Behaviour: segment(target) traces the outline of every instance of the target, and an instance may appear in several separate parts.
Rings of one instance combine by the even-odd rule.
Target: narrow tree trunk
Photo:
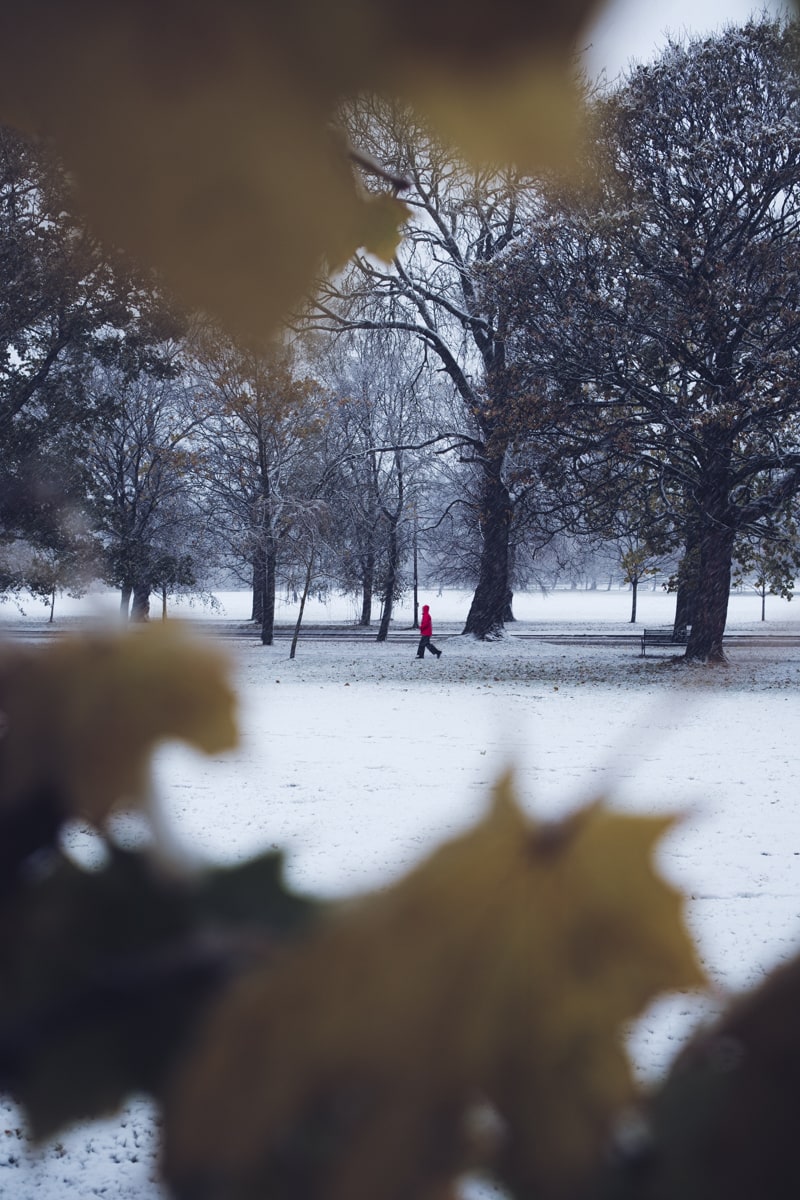
[[[261,645],[272,645],[274,640],[274,628],[276,585],[276,554],[273,546],[268,546],[265,553],[264,570],[263,605],[261,628]]]
[[[732,556],[735,535],[733,530],[725,526],[721,520],[711,520],[700,541],[698,583],[695,608],[685,656],[688,660],[712,663],[724,663],[723,637],[725,628],[730,589]]]
[[[51,592],[50,599],[50,606],[49,623],[54,623],[54,610],[56,595],[56,590],[54,587]]]
[[[761,589],[761,621],[764,622],[765,620],[765,606],[767,590],[766,584],[764,584]]]
[[[372,613],[372,602],[373,600],[372,589],[365,587],[362,592],[362,604],[359,625],[363,627],[368,627],[371,625]]]
[[[387,564],[387,570],[380,626],[376,641],[381,642],[386,641],[392,616],[394,595],[396,587],[399,564],[399,557],[397,531],[399,515],[386,513],[389,524]]]
[[[359,625],[363,627],[371,626],[374,585],[375,563],[374,547],[370,545],[364,565],[362,575],[362,604]]]
[[[635,623],[637,615],[638,580],[638,578],[635,574],[631,580],[632,599],[630,623]]]
[[[483,483],[481,522],[482,542],[478,581],[463,632],[483,640],[502,634],[509,587],[509,543],[511,520],[511,505],[509,493],[502,479],[502,460],[487,465]]]
[[[123,621],[128,621],[130,612],[130,605],[132,593],[132,587],[124,583],[121,588],[120,601],[120,614]]]
[[[290,650],[290,659],[294,659],[303,617],[305,604],[311,585],[313,570],[314,553],[312,548],[309,557],[303,590],[300,600],[300,604]]]
[[[252,571],[252,599],[251,620],[260,626],[263,618],[265,583],[265,556],[261,547],[257,547],[253,554]]]
[[[413,546],[413,623],[412,627],[415,631],[419,629],[419,597],[418,552],[418,535],[417,528],[418,524],[416,506],[415,505],[414,511]]]

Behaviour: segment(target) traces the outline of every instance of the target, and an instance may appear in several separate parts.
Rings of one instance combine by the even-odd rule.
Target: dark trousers
[[[427,650],[438,657],[441,653],[433,644],[429,636],[424,636],[420,638],[417,653],[417,658],[424,658],[425,650]]]

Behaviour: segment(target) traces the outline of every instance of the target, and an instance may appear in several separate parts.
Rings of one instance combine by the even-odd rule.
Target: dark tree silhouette
[[[686,656],[692,660],[721,661],[735,539],[755,530],[800,489],[800,451],[797,438],[800,362],[800,110],[797,75],[798,25],[764,19],[713,38],[671,45],[657,63],[635,69],[622,87],[596,105],[591,185],[578,195],[546,195],[528,235],[506,257],[491,286],[514,330],[513,356],[532,393],[549,399],[550,419],[579,477],[601,488],[617,485],[634,464],[650,471],[665,521],[681,528],[685,547],[681,620],[692,620]]]
[[[73,209],[71,187],[66,174],[42,141],[33,141],[0,126],[0,472],[4,481],[0,497],[0,532],[6,540],[19,538],[48,552],[66,542],[70,514],[85,496],[76,450],[102,414],[92,385],[96,367],[113,368],[128,380],[144,373],[156,378],[170,371],[160,352],[164,342],[180,332],[180,321],[169,311],[150,278],[134,270],[119,253],[101,248]]]

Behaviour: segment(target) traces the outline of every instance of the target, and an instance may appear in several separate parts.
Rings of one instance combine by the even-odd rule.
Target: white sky
[[[648,62],[656,57],[664,43],[667,33],[677,37],[685,33],[704,34],[718,30],[728,25],[744,23],[749,17],[766,11],[771,14],[786,12],[792,7],[789,0],[701,0],[610,0],[589,36],[591,45],[587,55],[588,71],[593,76],[604,67],[611,81],[633,61]]]

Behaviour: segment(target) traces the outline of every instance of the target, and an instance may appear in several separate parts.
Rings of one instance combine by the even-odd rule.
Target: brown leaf
[[[179,1194],[242,1197],[258,1194],[377,1200],[427,1194],[457,1174],[466,1161],[465,1127],[476,1100],[489,1100],[506,1124],[506,1145],[499,1172],[507,1180],[538,1195],[564,1195],[597,1158],[614,1113],[632,1096],[631,1076],[620,1040],[621,1026],[661,989],[701,985],[703,978],[681,918],[680,896],[654,875],[648,861],[653,845],[670,821],[617,816],[597,805],[553,830],[534,828],[515,805],[507,778],[497,788],[493,811],[478,828],[442,848],[395,887],[349,907],[272,971],[251,975],[223,1002],[178,1082],[168,1113],[167,1166]]]
[[[56,795],[62,810],[100,825],[114,807],[140,805],[146,798],[150,752],[159,741],[180,739],[208,753],[218,753],[235,745],[234,696],[228,680],[229,665],[217,651],[187,636],[179,626],[158,624],[128,633],[63,638],[54,644],[35,648],[5,648],[0,656],[0,709],[3,715],[3,735],[0,741],[0,812],[38,795]]]

